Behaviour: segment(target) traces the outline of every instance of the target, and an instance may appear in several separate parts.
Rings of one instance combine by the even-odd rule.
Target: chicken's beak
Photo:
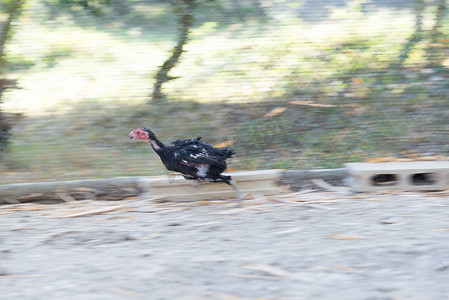
[[[128,136],[127,138],[129,139],[133,139],[134,137],[132,131]]]

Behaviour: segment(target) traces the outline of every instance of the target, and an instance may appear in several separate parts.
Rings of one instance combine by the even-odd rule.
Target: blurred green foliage
[[[85,10],[94,16],[98,17],[106,14],[109,8],[117,7],[119,3],[124,3],[125,6],[127,1],[117,1],[112,5],[113,0],[49,0],[48,3],[55,5],[62,10],[74,12]]]

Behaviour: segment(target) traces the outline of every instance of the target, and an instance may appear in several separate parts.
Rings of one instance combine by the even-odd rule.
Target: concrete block
[[[180,175],[168,175],[159,177],[143,178],[139,181],[139,187],[145,191],[143,198],[155,198],[159,201],[182,201],[205,200],[232,199],[236,197],[232,187],[224,183],[214,183],[202,182],[194,185],[194,181],[186,180]],[[281,180],[282,170],[263,170],[261,171],[254,171],[234,172],[224,173],[232,176],[242,194],[257,194],[270,195],[279,193],[279,189],[278,182]]]
[[[412,162],[396,162],[374,163],[348,163],[344,165],[348,170],[348,183],[351,187],[353,191],[360,192],[372,192],[386,190],[424,191],[443,190],[449,188],[449,161],[414,161]]]

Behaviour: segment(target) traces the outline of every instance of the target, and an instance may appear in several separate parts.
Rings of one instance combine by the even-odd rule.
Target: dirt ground
[[[131,200],[114,202],[82,201],[51,205],[35,204],[8,205],[0,207],[0,289],[1,299],[171,299],[194,300],[285,299],[361,299],[365,300],[408,299],[449,299],[449,193],[392,193],[349,195],[333,192],[308,191],[288,196],[260,197],[246,202],[241,208],[231,208],[230,202],[156,203],[144,200]]]

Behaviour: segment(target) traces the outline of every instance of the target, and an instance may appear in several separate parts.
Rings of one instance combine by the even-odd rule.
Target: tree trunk
[[[8,14],[7,20],[5,22],[2,26],[0,34],[0,68],[2,68],[4,64],[3,58],[4,54],[4,49],[8,38],[11,32],[11,25],[13,20],[17,18],[21,11],[21,9],[23,4],[23,0],[17,0],[12,2],[12,4],[10,4],[10,8],[4,13]],[[0,69],[0,72],[4,71]]]
[[[422,38],[423,33],[422,24],[423,14],[425,7],[425,0],[415,0],[415,20],[414,31],[400,52],[399,57],[397,64],[399,66],[403,65],[405,61],[408,57],[413,48]]]
[[[178,62],[180,57],[184,51],[183,49],[185,44],[187,43],[189,30],[193,24],[193,11],[195,0],[176,0],[172,3],[175,5],[175,11],[178,16],[179,33],[176,46],[173,49],[171,55],[160,68],[156,75],[156,81],[153,88],[152,99],[152,103],[160,103],[166,101],[166,95],[162,91],[163,84],[177,78],[168,75],[171,69],[175,67]]]
[[[441,34],[440,30],[443,19],[447,6],[447,0],[439,0],[436,2],[435,21],[434,25],[431,30],[423,30],[422,26],[423,16],[424,11],[426,7],[425,0],[415,0],[415,18],[414,33],[410,37],[407,42],[402,49],[400,53],[397,65],[402,65],[408,57],[409,57],[410,53],[417,43],[424,39],[428,39],[432,43],[436,43]],[[436,57],[438,53],[442,50],[435,47],[431,46],[426,49],[426,57],[430,66],[437,66],[439,63]]]
[[[1,24],[0,33],[0,105],[2,102],[2,96],[5,90],[9,88],[16,88],[16,80],[3,78],[4,68],[6,64],[6,61],[4,57],[5,51],[5,47],[9,38],[11,37],[12,33],[12,22],[19,16],[22,9],[22,6],[25,0],[14,0],[2,5],[5,10],[2,12],[9,15],[3,24]],[[18,115],[15,115],[2,113],[0,108],[0,152],[3,150],[10,135],[9,131],[12,126],[13,122],[17,120]]]
[[[447,5],[447,0],[438,0],[435,15],[435,21],[434,25],[430,31],[430,43],[438,43],[438,39],[442,38],[442,34],[440,30],[443,20],[444,15],[446,11]],[[441,66],[441,60],[446,58],[447,54],[445,48],[438,47],[434,47],[430,46],[431,47],[427,47],[426,53],[426,57],[430,66],[436,67]]]
[[[431,31],[431,36],[432,42],[436,42],[437,39],[441,33],[440,31],[445,11],[446,11],[447,5],[447,0],[439,0],[436,10],[435,15],[435,22],[433,27]]]

